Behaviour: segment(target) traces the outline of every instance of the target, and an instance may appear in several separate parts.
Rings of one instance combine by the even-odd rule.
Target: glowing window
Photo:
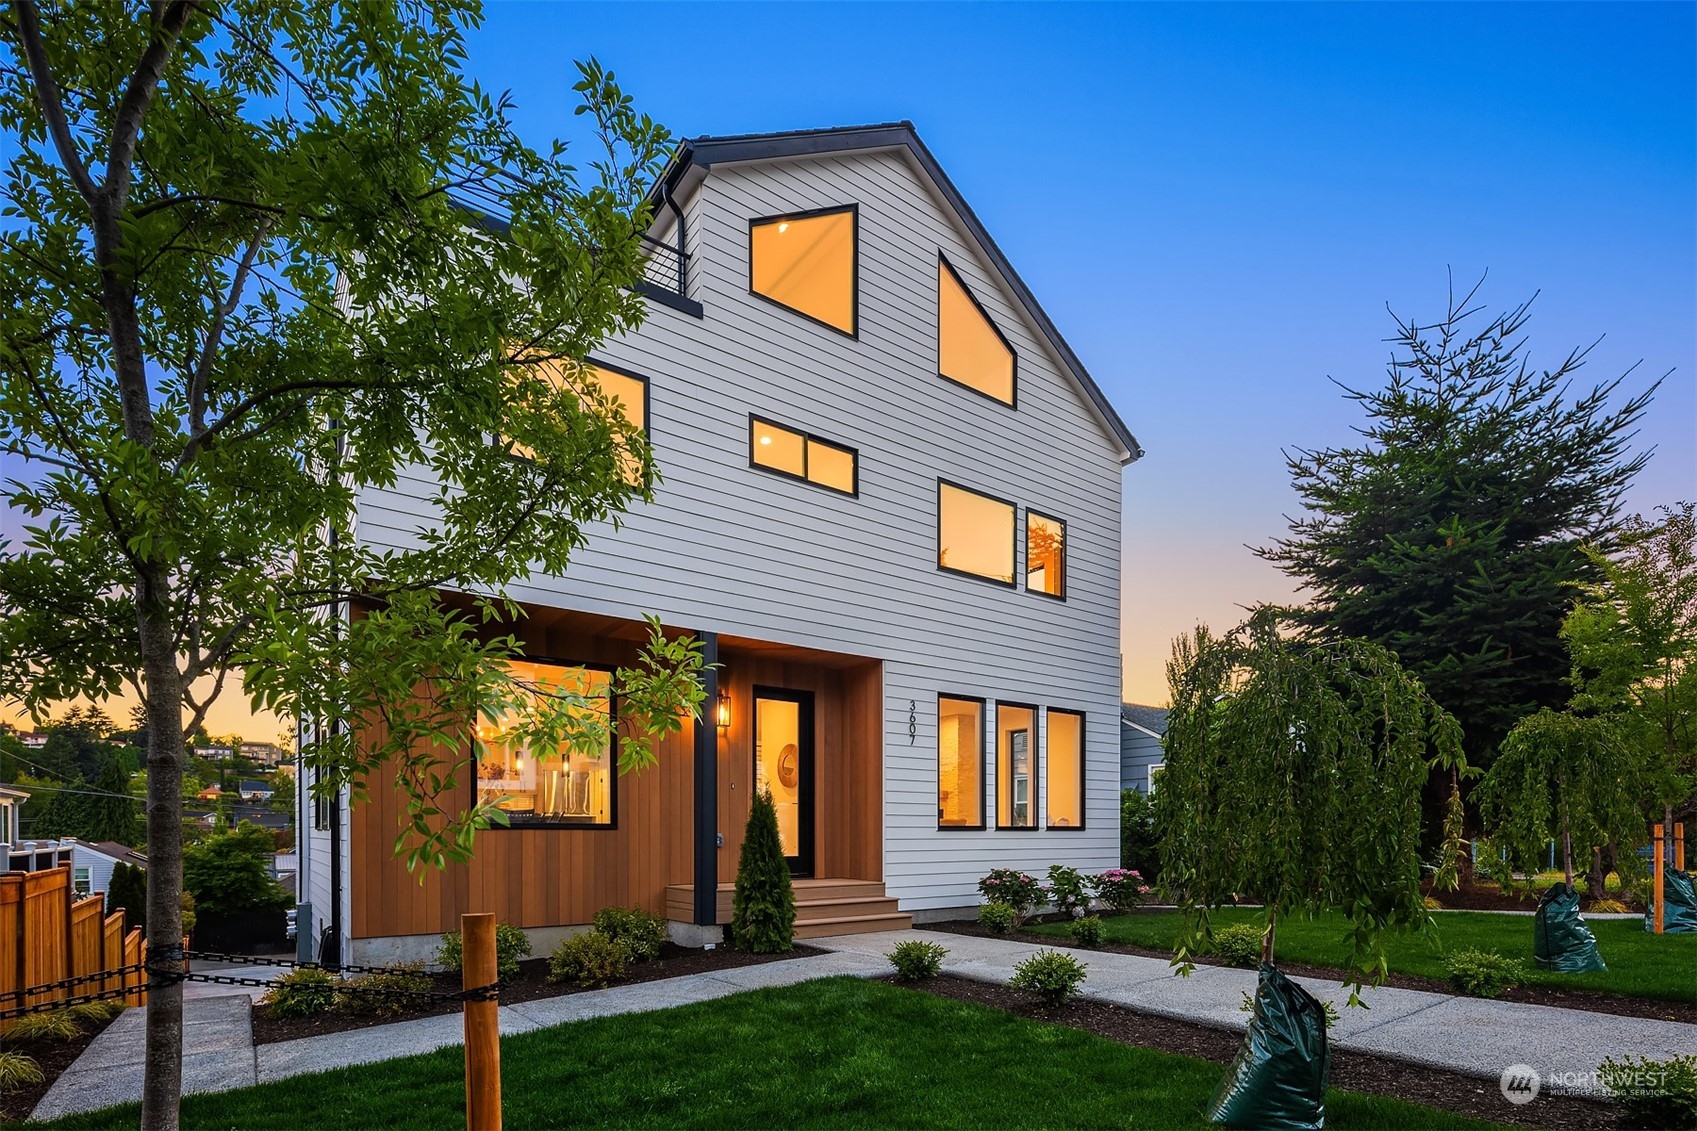
[[[998,703],[997,708],[997,823],[999,828],[1036,828],[1037,781],[1036,774],[1035,707]]]
[[[751,221],[750,238],[751,291],[850,336],[857,334],[857,208],[852,205],[843,208]]]
[[[938,699],[938,824],[940,828],[984,828],[984,704],[982,700],[945,697]]]
[[[1063,521],[1028,510],[1026,526],[1026,590],[1061,598],[1065,595],[1066,527]]]
[[[856,450],[750,415],[750,461],[753,466],[803,480],[846,494],[855,495],[858,490],[857,468],[858,456]]]
[[[1084,750],[1083,739],[1084,717],[1081,713],[1052,708],[1047,711],[1046,768],[1047,828],[1084,828]]]
[[[583,392],[590,388],[597,388],[613,402],[612,407],[616,413],[637,430],[647,432],[647,379],[588,362],[577,364],[573,377],[566,376],[572,363],[550,360],[537,365],[530,371],[557,391],[569,388],[578,391],[580,403],[588,405]],[[627,450],[622,457],[628,482],[635,484],[640,476],[640,465],[635,455]],[[513,438],[510,443],[512,454],[528,459],[534,459],[534,450],[522,441]]]
[[[617,779],[610,674],[602,670],[513,660],[508,666],[515,678],[537,696],[550,696],[576,715],[581,725],[570,728],[571,741],[538,745],[520,731],[518,716],[510,714],[477,724],[476,785],[479,801],[493,801],[504,812],[511,826],[614,827]]]
[[[938,565],[940,569],[981,577],[1012,587],[1015,583],[1015,507],[1011,503],[939,480],[938,525]]]
[[[938,371],[941,376],[964,385],[1006,405],[1016,404],[1016,358],[1012,348],[945,259],[938,259]]]

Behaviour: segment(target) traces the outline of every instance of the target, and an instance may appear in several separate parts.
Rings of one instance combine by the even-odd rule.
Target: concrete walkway
[[[1335,1045],[1496,1081],[1507,1065],[1528,1064],[1549,1079],[1557,1073],[1580,1088],[1607,1056],[1642,1055],[1662,1058],[1697,1051],[1697,1025],[1388,988],[1365,990],[1368,1010],[1347,1008],[1348,991],[1324,980],[1297,979],[1319,998],[1335,1003],[1340,1019],[1330,1032]],[[909,938],[943,944],[945,973],[1005,984],[1017,963],[1044,947],[1037,944],[916,930],[806,940],[828,954],[500,1006],[500,1028],[505,1036],[590,1018],[661,1009],[752,990],[841,975],[875,977],[891,971],[884,954]],[[185,1002],[185,1091],[219,1091],[346,1066],[385,1061],[462,1043],[462,1017],[452,1014],[260,1046],[252,1044],[251,998],[237,991],[231,996],[194,998]],[[1204,966],[1182,979],[1161,959],[1102,952],[1075,952],[1088,966],[1085,997],[1178,1019],[1242,1030],[1248,1018],[1239,1007],[1256,982],[1255,972]],[[127,1011],[95,1041],[44,1097],[33,1114],[39,1121],[140,1099],[145,1009]]]

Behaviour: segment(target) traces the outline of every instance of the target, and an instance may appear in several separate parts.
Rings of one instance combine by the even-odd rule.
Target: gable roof
[[[1122,702],[1121,713],[1122,723],[1157,738],[1164,736],[1169,712],[1168,708],[1158,708]]]
[[[1125,453],[1122,462],[1132,463],[1146,453],[978,218],[920,139],[910,121],[874,125],[714,137],[708,135],[684,140],[649,195],[656,214],[692,171],[708,171],[712,165],[883,149],[905,149],[947,202],[1058,355]]]

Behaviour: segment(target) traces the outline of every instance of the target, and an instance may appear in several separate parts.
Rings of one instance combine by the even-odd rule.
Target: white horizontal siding
[[[894,152],[717,168],[687,204],[691,260],[690,293],[706,310],[699,320],[654,303],[642,329],[605,347],[599,357],[650,378],[650,433],[663,478],[655,503],[627,514],[622,529],[598,528],[564,577],[537,577],[510,590],[520,600],[628,617],[652,611],[668,623],[877,658],[885,661],[885,878],[889,891],[912,909],[971,903],[977,878],[996,865],[1039,871],[1053,861],[1100,869],[1117,863],[1121,467],[1116,443],[1020,310],[904,158]],[[1063,832],[941,832],[936,829],[936,696],[940,690],[1087,712],[1087,828]],[[855,341],[747,293],[749,218],[854,202],[860,206],[860,334]],[[1027,506],[1067,520],[1068,543],[1066,602],[936,570],[936,483],[939,476],[1017,502],[1021,535]],[[936,376],[936,255],[945,253],[1020,355],[1017,413]],[[850,498],[748,467],[747,424],[750,411],[859,449],[860,497]],[[361,500],[360,537],[380,546],[409,546],[429,523],[433,482],[421,471]],[[907,731],[909,701],[916,705],[913,745]]]

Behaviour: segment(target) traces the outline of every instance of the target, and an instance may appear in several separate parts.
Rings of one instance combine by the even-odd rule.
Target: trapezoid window
[[[857,205],[750,221],[750,291],[852,337],[857,334]]]
[[[854,449],[750,415],[750,461],[752,466],[806,481],[850,496],[858,493],[858,454]]]
[[[938,490],[938,569],[985,578],[1010,587],[1015,586],[1015,507],[1012,503],[940,480]]]
[[[1011,407],[1016,405],[1016,356],[1012,348],[945,258],[938,256],[938,374]]]

